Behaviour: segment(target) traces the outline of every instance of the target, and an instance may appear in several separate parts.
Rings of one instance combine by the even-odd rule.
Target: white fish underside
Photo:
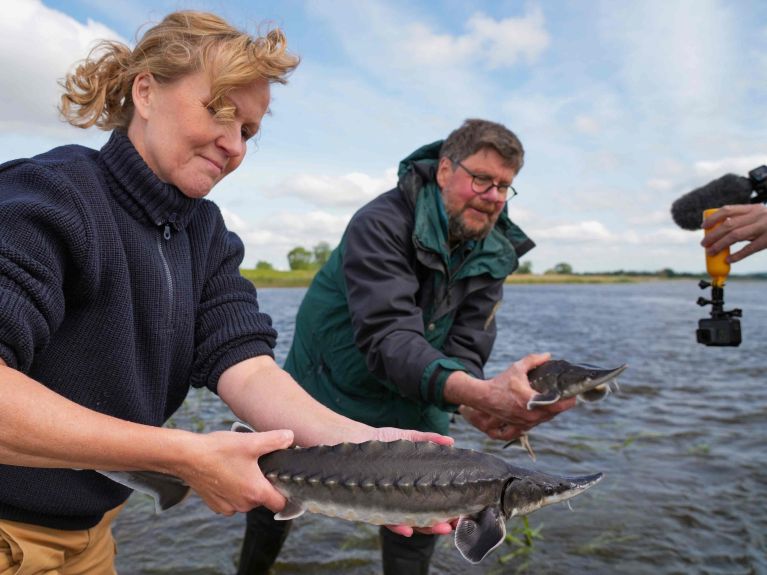
[[[406,509],[398,509],[392,506],[383,507],[363,506],[355,502],[354,504],[307,499],[303,500],[292,496],[285,490],[277,488],[292,504],[287,510],[275,515],[275,519],[290,519],[300,516],[305,511],[352,521],[358,521],[378,525],[391,525],[400,524],[418,527],[429,527],[439,523],[448,521],[462,515],[471,515],[482,510],[486,505],[468,505],[464,508],[450,513],[435,511],[414,512]]]

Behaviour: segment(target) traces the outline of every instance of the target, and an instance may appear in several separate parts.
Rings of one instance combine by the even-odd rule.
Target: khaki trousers
[[[101,522],[92,528],[74,531],[55,529],[24,523],[0,520],[0,575],[116,575],[114,564],[116,548],[111,529],[111,522],[123,507],[123,504],[105,514]]]

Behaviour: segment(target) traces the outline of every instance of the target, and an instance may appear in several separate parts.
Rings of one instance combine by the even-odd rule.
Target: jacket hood
[[[399,182],[398,186],[409,203],[414,206],[432,203],[426,198],[422,197],[424,193],[431,195],[430,191],[437,187],[436,180],[436,171],[443,140],[439,140],[419,148],[401,161],[398,170]],[[517,267],[519,259],[536,245],[508,216],[507,207],[505,205],[492,232],[483,242],[494,246],[493,251],[504,260],[510,260],[500,267],[506,271],[495,271],[494,275],[510,274]],[[417,218],[415,236],[421,244],[437,252],[443,252],[446,248],[446,240],[439,231],[436,221],[430,218]],[[508,247],[503,246],[507,241],[513,249],[515,255],[508,254]]]
[[[422,146],[401,161],[399,165],[398,176],[400,179],[406,174],[413,164],[417,162],[423,164],[423,166],[433,165],[435,166],[439,159],[439,153],[444,140],[438,140],[432,143]]]

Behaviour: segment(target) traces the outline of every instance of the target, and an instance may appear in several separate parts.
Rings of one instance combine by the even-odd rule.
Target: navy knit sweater
[[[176,187],[161,182],[148,167],[125,134],[116,131],[100,152],[75,145],[57,148],[35,158],[12,161],[0,166],[0,355],[9,366],[18,369],[63,396],[93,410],[127,420],[157,426],[162,425],[181,404],[190,386],[207,386],[215,392],[220,373],[240,361],[258,355],[272,355],[276,335],[268,316],[259,312],[255,288],[238,274],[244,248],[238,237],[227,230],[217,207],[209,201],[188,199]],[[93,472],[0,465],[0,518],[65,529],[83,529],[95,525],[106,511],[122,503],[131,491]]]

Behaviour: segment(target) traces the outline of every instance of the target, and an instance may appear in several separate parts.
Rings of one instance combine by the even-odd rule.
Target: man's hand
[[[530,385],[526,373],[550,360],[550,354],[531,354],[514,363],[503,372],[489,380],[477,380],[459,372],[452,374],[447,382],[449,391],[458,401],[453,402],[462,404],[461,412],[471,424],[491,438],[509,441],[516,438],[533,427],[552,418],[557,414],[572,407],[576,403],[574,398],[532,410],[527,410],[527,403],[537,393]]]
[[[473,426],[484,433],[490,438],[507,441],[512,441],[520,437],[527,430],[513,425],[508,421],[462,404],[459,409],[459,413]]]
[[[482,403],[469,406],[506,421],[511,426],[526,431],[535,426],[554,417],[558,413],[566,410],[575,405],[575,399],[565,400],[539,409],[527,410],[527,403],[537,393],[530,385],[527,374],[531,370],[547,362],[550,358],[550,354],[545,354],[530,354],[514,363],[503,372],[488,381],[489,392]]]
[[[748,244],[728,257],[728,262],[733,263],[739,261],[756,252],[767,248],[767,206],[760,204],[746,204],[720,207],[715,213],[703,220],[702,227],[707,230],[718,224],[717,228],[707,232],[701,244],[706,250],[707,255],[714,255],[737,242],[748,241]]]

